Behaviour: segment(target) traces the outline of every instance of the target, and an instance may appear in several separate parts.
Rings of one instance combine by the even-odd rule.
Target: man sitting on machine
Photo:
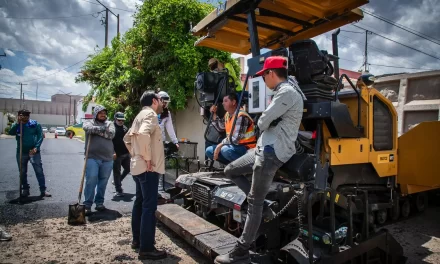
[[[255,147],[256,139],[254,123],[252,119],[246,111],[240,109],[233,133],[232,130],[235,118],[235,113],[238,107],[238,99],[236,93],[231,93],[223,97],[223,106],[226,112],[224,118],[220,119],[217,115],[217,106],[213,105],[210,110],[213,116],[212,119],[212,124],[215,129],[220,132],[226,132],[226,138],[222,140],[222,142],[217,145],[207,147],[206,151],[206,155],[209,159],[214,160],[226,165],[244,155],[250,149]],[[231,137],[232,142],[229,141]],[[232,132],[232,136],[230,137],[231,132]]]
[[[215,260],[216,264],[250,263],[249,248],[254,241],[263,216],[268,214],[272,210],[263,204],[277,170],[296,153],[295,145],[303,113],[303,95],[298,86],[293,82],[289,82],[287,67],[287,61],[284,57],[272,56],[265,60],[263,69],[256,74],[262,76],[267,87],[275,92],[271,102],[258,121],[258,127],[262,133],[258,140],[257,147],[240,158],[229,164],[224,171],[226,177],[231,179],[247,196],[248,206],[247,217],[242,234],[233,250],[225,254],[217,256]],[[252,172],[252,184],[244,175]]]

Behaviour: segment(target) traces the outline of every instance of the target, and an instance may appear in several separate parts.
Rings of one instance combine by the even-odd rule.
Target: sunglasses
[[[265,80],[265,76],[271,72],[271,70],[267,70],[267,72],[266,70],[262,76],[263,80],[264,82]]]

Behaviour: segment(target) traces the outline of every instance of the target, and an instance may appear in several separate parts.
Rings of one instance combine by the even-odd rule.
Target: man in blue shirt
[[[9,131],[9,135],[15,135],[17,142],[17,150],[16,157],[18,166],[20,170],[20,137],[22,136],[22,187],[23,190],[21,196],[26,197],[30,195],[29,189],[30,189],[27,178],[27,166],[29,161],[31,162],[39,184],[40,190],[40,197],[51,197],[50,193],[46,191],[45,178],[42,165],[40,150],[41,145],[43,141],[43,134],[41,125],[35,120],[30,119],[30,111],[25,109],[18,111],[18,121],[12,125]],[[20,131],[20,122],[22,125],[23,131]]]

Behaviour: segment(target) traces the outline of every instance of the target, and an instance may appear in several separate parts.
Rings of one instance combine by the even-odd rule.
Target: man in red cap
[[[225,169],[225,175],[233,181],[241,190],[247,194],[248,208],[247,217],[242,234],[233,250],[226,254],[218,256],[215,260],[215,264],[250,263],[249,248],[255,239],[263,217],[267,220],[274,218],[274,212],[264,202],[276,171],[296,153],[295,143],[302,117],[304,96],[294,79],[287,76],[287,61],[284,57],[273,56],[266,59],[262,70],[256,74],[262,76],[268,88],[275,93],[268,107],[262,114],[258,122],[258,127],[262,133],[257,142],[257,147],[231,163]],[[252,173],[252,185],[244,175]]]

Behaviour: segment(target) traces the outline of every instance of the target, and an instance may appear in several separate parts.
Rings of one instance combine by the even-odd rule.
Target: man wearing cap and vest
[[[263,69],[256,74],[262,76],[268,88],[274,91],[274,95],[271,102],[258,120],[258,128],[262,133],[258,140],[256,148],[228,165],[224,171],[226,177],[232,179],[237,186],[247,195],[248,207],[246,220],[242,234],[234,248],[230,252],[218,256],[215,260],[215,264],[250,263],[249,248],[256,238],[263,216],[267,220],[273,218],[273,211],[265,203],[265,199],[277,170],[296,153],[295,144],[303,112],[303,102],[305,98],[296,83],[287,76],[287,60],[279,56],[272,56],[265,60]],[[243,175],[252,173],[252,183]]]
[[[116,196],[120,197],[124,196],[122,187],[122,183],[123,179],[127,176],[130,171],[130,156],[129,152],[124,143],[123,139],[128,130],[128,128],[124,125],[125,119],[124,113],[120,112],[116,112],[114,116],[114,120],[115,134],[114,138],[112,139],[114,148],[113,160],[114,158],[113,167],[113,182],[115,186],[116,192]],[[123,169],[123,171],[121,175],[121,165]]]
[[[208,63],[208,66],[211,71],[222,71],[227,68],[229,76],[232,77],[233,80],[235,85],[235,91],[237,92],[241,92],[243,89],[241,82],[239,78],[237,78],[235,71],[233,67],[230,63],[223,63],[219,61],[219,60],[215,58],[211,58]]]
[[[238,105],[238,101],[236,93],[230,93],[223,98],[223,106],[226,111],[226,113],[223,119],[219,119],[216,114],[217,108],[216,106],[212,106],[210,111],[213,113],[212,124],[219,132],[226,132],[226,138],[218,145],[209,146],[206,150],[206,156],[213,160],[217,160],[222,164],[226,165],[242,156],[250,149],[254,148],[256,144],[256,138],[254,124],[252,118],[244,111],[240,109],[235,126],[234,131],[231,130],[235,119],[235,115]],[[230,142],[230,136],[232,132],[232,137],[231,135],[232,142]]]

